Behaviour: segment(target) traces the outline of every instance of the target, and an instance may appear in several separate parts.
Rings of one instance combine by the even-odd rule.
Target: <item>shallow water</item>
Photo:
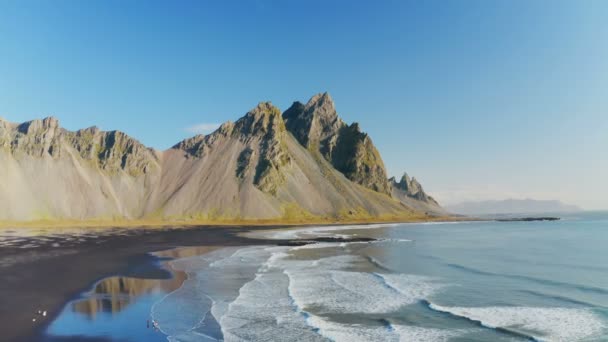
[[[94,340],[99,338],[116,341],[167,341],[166,335],[159,330],[154,328],[150,313],[151,308],[169,294],[179,289],[186,278],[186,274],[175,270],[171,279],[156,279],[125,277],[118,276],[106,278],[96,283],[91,290],[68,303],[57,318],[51,323],[46,332],[46,339],[52,341],[56,338],[68,337],[80,340]],[[154,253],[158,258],[181,259],[210,252],[219,248],[214,246],[202,246],[198,247],[186,247],[168,250]]]
[[[288,238],[308,238],[316,236],[347,236],[372,237],[380,240],[369,243],[322,243],[300,247],[259,247],[233,248],[174,262],[174,266],[187,272],[190,278],[182,287],[154,305],[152,316],[157,318],[171,341],[219,340],[346,341],[597,341],[608,340],[608,255],[605,248],[608,237],[608,215],[586,214],[556,222],[480,222],[307,228],[303,230],[257,233],[265,237]]]
[[[200,255],[191,253],[171,262],[172,267],[187,273],[188,279],[179,287],[143,292],[118,313],[104,312],[100,321],[69,306],[50,328],[50,332],[62,335],[77,326],[81,336],[104,336],[115,340],[226,341],[260,340],[307,341],[608,341],[608,253],[605,247],[608,240],[608,213],[590,213],[554,222],[482,222],[322,227],[283,231],[255,232],[254,235],[266,238],[309,238],[317,236],[372,237],[378,241],[349,243],[322,243],[297,247],[258,246],[224,248]],[[144,317],[158,321],[160,332],[143,328],[131,329],[130,321],[142,321]],[[101,323],[86,323],[84,318]]]
[[[119,341],[166,341],[166,336],[161,332],[152,328],[149,316],[150,307],[181,285],[183,277],[166,280],[119,277],[112,277],[100,281],[90,293],[86,293],[83,298],[74,300],[67,305],[57,319],[53,321],[47,330],[49,338],[60,336],[76,337],[80,339],[93,338],[106,338]]]

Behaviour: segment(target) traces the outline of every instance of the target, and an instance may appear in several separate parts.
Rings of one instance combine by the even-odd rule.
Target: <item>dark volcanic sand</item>
[[[159,258],[148,253],[179,247],[203,246],[276,245],[299,245],[329,240],[324,238],[303,241],[247,239],[237,234],[253,230],[277,229],[282,227],[193,227],[195,228],[163,229],[112,229],[90,232],[83,228],[84,235],[63,234],[49,235],[41,235],[29,238],[14,236],[0,244],[0,341],[38,341],[45,338],[44,331],[68,301],[88,290],[98,281],[109,276],[119,276],[162,279],[170,278],[172,274],[158,265]],[[47,310],[47,317],[36,315],[37,310]],[[68,341],[72,340],[60,338],[51,341]],[[348,241],[342,239],[328,238],[334,241]],[[31,321],[35,316],[36,322]]]
[[[147,253],[182,246],[227,246],[261,244],[276,244],[277,241],[256,240],[239,237],[237,233],[253,229],[242,227],[199,227],[179,229],[116,229],[113,234],[99,237],[90,237],[84,236],[76,238],[70,235],[49,237],[41,242],[40,236],[32,238],[21,238],[10,246],[0,246],[0,341],[36,341],[42,339],[45,328],[55,318],[66,302],[90,288],[95,282],[108,276],[117,275],[146,278],[167,278],[171,276],[169,272],[156,266],[158,258]],[[48,311],[46,317],[34,315],[39,309]],[[38,247],[27,247],[33,243]],[[31,321],[36,317],[36,322]]]

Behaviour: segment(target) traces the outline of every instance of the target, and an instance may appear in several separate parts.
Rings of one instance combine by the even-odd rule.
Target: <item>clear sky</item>
[[[341,116],[348,122],[357,121],[369,133],[381,152],[390,175],[400,176],[404,170],[418,178],[429,192],[446,204],[468,199],[534,198],[562,200],[589,209],[608,209],[608,1],[510,0],[372,1],[60,1],[0,1],[0,116],[18,122],[54,114],[68,130],[97,125],[106,130],[119,129],[156,148],[165,149],[196,131],[208,130],[218,123],[239,118],[261,100],[269,100],[284,110],[295,100],[305,101],[315,93],[329,91]]]

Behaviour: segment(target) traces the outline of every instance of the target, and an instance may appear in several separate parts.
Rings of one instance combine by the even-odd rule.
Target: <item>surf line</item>
[[[421,303],[433,311],[448,315],[459,319],[463,319],[468,321],[480,327],[487,329],[493,330],[503,334],[515,337],[523,338],[531,342],[543,342],[535,337],[524,333],[506,328],[484,324],[482,321],[473,319],[462,315],[455,314],[447,310],[442,309],[435,307],[437,306],[425,299],[421,299]]]

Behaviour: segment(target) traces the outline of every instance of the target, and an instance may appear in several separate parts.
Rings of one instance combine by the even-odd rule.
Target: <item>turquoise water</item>
[[[189,273],[189,281],[154,305],[151,315],[160,322],[161,330],[175,341],[229,340],[338,341],[608,341],[608,214],[592,213],[553,222],[484,222],[393,225],[389,226],[316,228],[295,231],[264,233],[265,237],[366,236],[380,239],[371,243],[328,243],[295,247],[264,246],[226,249],[201,256],[174,261],[173,266]]]
[[[323,227],[250,233],[251,237],[275,238],[346,237],[374,237],[377,241],[365,243],[320,243],[297,247],[259,246],[222,248],[209,253],[171,261],[171,267],[186,272],[188,280],[147,280],[131,278],[110,278],[100,282],[92,293],[67,305],[63,312],[49,327],[48,336],[73,336],[125,341],[329,341],[608,341],[608,213],[586,213],[553,222],[479,222]],[[144,325],[147,319],[158,321],[158,331]]]

